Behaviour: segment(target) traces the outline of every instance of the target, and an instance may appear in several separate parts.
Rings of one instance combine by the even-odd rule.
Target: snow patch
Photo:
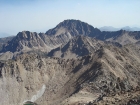
[[[44,84],[41,89],[37,92],[37,94],[32,97],[31,100],[33,102],[34,102],[38,99],[44,94],[46,87]]]
[[[37,94],[32,96],[31,100],[25,100],[23,103],[23,104],[28,101],[34,102],[38,99],[44,94],[46,87],[44,84],[41,89],[37,92]]]

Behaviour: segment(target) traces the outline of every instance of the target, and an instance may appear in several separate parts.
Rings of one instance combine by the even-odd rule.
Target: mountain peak
[[[57,26],[62,25],[66,25],[66,26],[70,24],[75,24],[83,22],[79,20],[70,19],[66,19],[68,20],[65,20],[59,23]]]
[[[95,28],[92,26],[86,23],[79,20],[69,19],[68,20],[64,20],[64,21],[59,23],[55,28],[51,29],[46,32],[47,35],[52,36],[52,35],[56,36],[64,34],[70,34],[72,36],[82,35],[87,36],[91,36],[93,37],[99,34],[100,34],[100,30],[96,28]]]

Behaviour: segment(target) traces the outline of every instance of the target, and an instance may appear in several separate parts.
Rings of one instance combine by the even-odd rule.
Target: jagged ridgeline
[[[108,104],[123,105],[127,105],[138,104],[140,100],[140,44],[140,31],[127,31],[123,30],[117,31],[112,32],[102,31],[86,23],[79,20],[64,20],[55,27],[49,30],[45,33],[41,33],[26,31],[19,32],[16,36],[8,39],[2,42],[3,46],[0,55],[0,105],[80,105],[95,105],[93,104],[102,105]]]

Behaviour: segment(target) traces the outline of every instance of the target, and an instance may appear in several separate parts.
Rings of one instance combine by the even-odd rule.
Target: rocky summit
[[[41,33],[26,31],[19,32],[16,36],[6,40],[7,39],[0,40],[3,46],[0,55],[0,105],[139,105],[140,101],[140,35],[140,31],[128,31],[122,30],[110,32],[106,31],[101,31],[86,23],[79,20],[65,20],[60,23],[54,28],[49,30],[45,33]]]

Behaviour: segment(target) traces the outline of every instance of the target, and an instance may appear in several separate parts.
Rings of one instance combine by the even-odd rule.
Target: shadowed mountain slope
[[[8,37],[0,38],[0,51],[2,49],[3,45],[7,43],[7,42],[11,40],[16,36],[12,36]]]
[[[95,39],[93,38],[88,37],[84,36],[77,36],[75,37],[69,41],[69,42],[64,45],[52,50],[48,53],[48,56],[52,56],[66,58],[74,58],[82,56],[88,55],[95,52],[97,50],[103,45],[103,42]]]

